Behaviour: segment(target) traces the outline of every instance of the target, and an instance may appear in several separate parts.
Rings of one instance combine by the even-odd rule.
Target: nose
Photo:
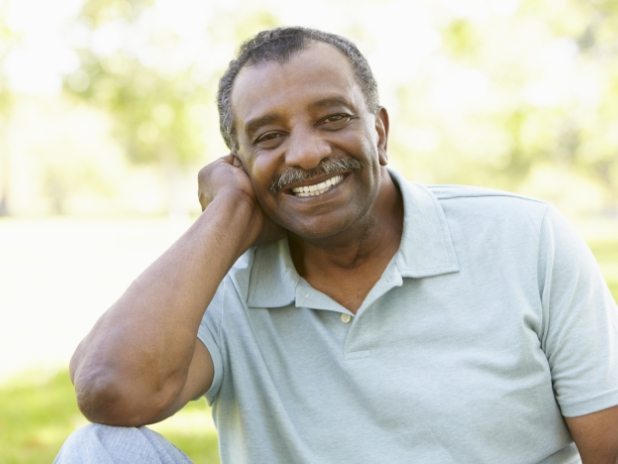
[[[310,170],[318,166],[321,161],[331,155],[331,145],[325,140],[313,129],[298,130],[290,134],[288,141],[288,146],[286,152],[286,165],[296,167],[306,170]]]

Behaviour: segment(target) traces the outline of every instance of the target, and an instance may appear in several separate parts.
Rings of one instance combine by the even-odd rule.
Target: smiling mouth
[[[291,189],[292,193],[296,196],[301,198],[318,196],[324,194],[343,181],[344,177],[343,175],[337,175],[316,184],[296,187]]]

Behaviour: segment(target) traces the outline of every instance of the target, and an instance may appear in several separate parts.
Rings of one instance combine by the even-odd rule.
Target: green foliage
[[[51,375],[35,372],[23,376],[0,388],[0,448],[2,454],[1,461],[5,463],[24,463],[51,462],[65,436],[77,422],[79,418],[73,397],[70,393],[71,388],[66,373]]]
[[[163,184],[160,190],[166,193],[166,209],[173,214],[183,214],[188,208],[188,201],[178,201],[184,188],[180,183],[186,173],[197,169],[209,156],[211,160],[226,153],[219,131],[214,102],[218,77],[232,56],[233,50],[226,52],[224,62],[217,55],[220,44],[232,44],[262,28],[275,26],[276,20],[272,14],[249,9],[242,12],[223,10],[214,22],[185,36],[177,22],[162,20],[161,1],[87,0],[74,26],[80,39],[74,49],[80,65],[65,76],[64,87],[65,93],[109,114],[113,121],[112,135],[128,161],[142,168],[152,167]],[[53,181],[64,176],[52,176]]]
[[[189,71],[177,75],[169,76],[154,71],[141,64],[138,59],[122,53],[109,57],[101,57],[86,49],[80,52],[82,68],[67,78],[66,87],[72,93],[101,108],[105,108],[113,114],[115,121],[115,132],[125,149],[130,160],[140,163],[146,163],[169,160],[180,165],[187,165],[203,154],[204,143],[193,113],[196,105],[203,104],[208,94],[196,84]]]
[[[128,20],[132,21],[136,20],[145,8],[153,4],[153,0],[89,0],[84,3],[82,9],[81,16],[88,25],[95,28],[100,25],[111,21],[124,21]]]
[[[5,22],[2,15],[2,5],[0,5],[0,118],[8,114],[12,100],[12,95],[8,85],[6,73],[2,72],[6,58],[17,39],[14,33]]]
[[[34,371],[21,375],[0,387],[0,461],[4,464],[35,464],[52,462],[63,442],[73,430],[86,423],[76,406],[73,389],[66,371],[51,373],[41,371]],[[165,436],[188,455],[196,463],[218,463],[217,438],[213,431],[185,428],[172,429]],[[181,423],[184,417],[190,417],[195,414],[208,415],[209,413],[203,402],[193,402],[171,419]],[[165,421],[158,425],[165,428]]]
[[[115,133],[131,161],[138,163],[159,163],[165,166],[190,166],[202,158],[207,146],[202,122],[204,107],[213,103],[216,88],[214,75],[206,73],[203,68],[204,58],[197,55],[179,65],[174,58],[179,40],[175,31],[142,26],[155,2],[147,0],[136,1],[118,0],[86,0],[79,19],[86,27],[89,39],[76,49],[81,65],[65,78],[65,91],[111,113],[115,121]],[[275,26],[276,21],[272,14],[263,11],[223,16],[212,27],[212,35],[230,44],[260,28]],[[91,43],[104,40],[111,33],[120,35],[127,41],[113,50],[97,49]],[[209,55],[209,45],[204,38],[203,53]],[[168,58],[153,57],[157,54]]]
[[[324,27],[349,36],[366,52],[379,78],[382,95],[392,94],[392,101],[384,101],[392,115],[389,155],[409,176],[421,182],[473,183],[539,195],[533,188],[552,166],[558,172],[573,171],[571,190],[586,189],[591,182],[601,194],[590,200],[585,212],[616,214],[618,207],[618,69],[618,3],[614,0],[523,0],[485,3],[420,1],[408,6],[404,0],[360,2],[353,15],[337,15],[350,7],[341,0],[328,3],[336,19],[324,23]],[[149,173],[167,182],[161,192],[181,192],[173,180],[197,170],[200,165],[227,152],[219,136],[216,109],[214,103],[217,81],[239,43],[261,29],[293,23],[321,27],[282,4],[277,8],[249,1],[180,3],[152,0],[84,0],[80,14],[66,32],[66,43],[78,65],[66,64],[63,99],[69,95],[96,108],[114,120],[112,135],[128,162],[124,168]],[[0,63],[19,38],[20,31],[12,31],[0,12]],[[22,98],[9,90],[7,72],[0,71],[0,117]],[[405,5],[420,13],[403,21],[391,14],[392,28],[385,29],[375,15],[402,10]],[[12,141],[11,133],[1,138]]]
[[[0,216],[8,215],[9,211],[9,163],[8,152],[5,141],[6,137],[5,127],[13,104],[13,96],[9,88],[7,76],[3,71],[6,58],[13,45],[15,38],[15,34],[4,21],[2,13],[3,5],[0,4]]]
[[[590,208],[599,212],[617,208],[618,188],[618,88],[618,9],[612,1],[580,2],[573,0],[525,0],[512,4],[511,11],[500,10],[498,6],[487,4],[487,12],[468,13],[464,8],[441,12],[444,17],[438,22],[441,42],[437,55],[421,67],[412,81],[403,83],[399,101],[401,114],[397,123],[419,137],[393,141],[394,157],[410,168],[409,172],[420,172],[422,181],[446,183],[478,183],[495,187],[527,191],[538,169],[552,165],[559,169],[570,169],[583,179],[595,181],[604,192],[604,199],[598,204],[589,204]]]
[[[457,18],[450,22],[443,31],[443,39],[447,50],[453,55],[461,59],[467,57],[473,57],[478,52],[480,44],[479,41],[480,38],[478,33],[471,22],[460,18]]]
[[[167,161],[172,164],[187,165],[201,157],[205,148],[201,129],[194,118],[196,111],[211,95],[203,88],[199,86],[189,70],[173,75],[167,75],[152,69],[140,62],[138,58],[122,52],[111,56],[100,56],[87,48],[79,52],[82,67],[66,78],[66,90],[96,106],[107,109],[115,119],[115,131],[131,161],[145,163]]]

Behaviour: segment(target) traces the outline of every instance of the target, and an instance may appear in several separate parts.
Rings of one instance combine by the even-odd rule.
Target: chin
[[[344,236],[350,229],[350,222],[339,222],[335,224],[319,224],[285,227],[289,232],[300,240],[308,241],[312,241],[335,240],[339,237]]]

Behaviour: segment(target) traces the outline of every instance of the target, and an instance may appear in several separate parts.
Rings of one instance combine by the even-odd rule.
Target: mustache
[[[315,168],[308,170],[297,168],[288,168],[274,178],[270,186],[271,193],[277,193],[289,186],[294,184],[303,182],[319,176],[329,176],[346,173],[352,171],[357,171],[361,169],[363,165],[360,161],[352,158],[324,158]]]

